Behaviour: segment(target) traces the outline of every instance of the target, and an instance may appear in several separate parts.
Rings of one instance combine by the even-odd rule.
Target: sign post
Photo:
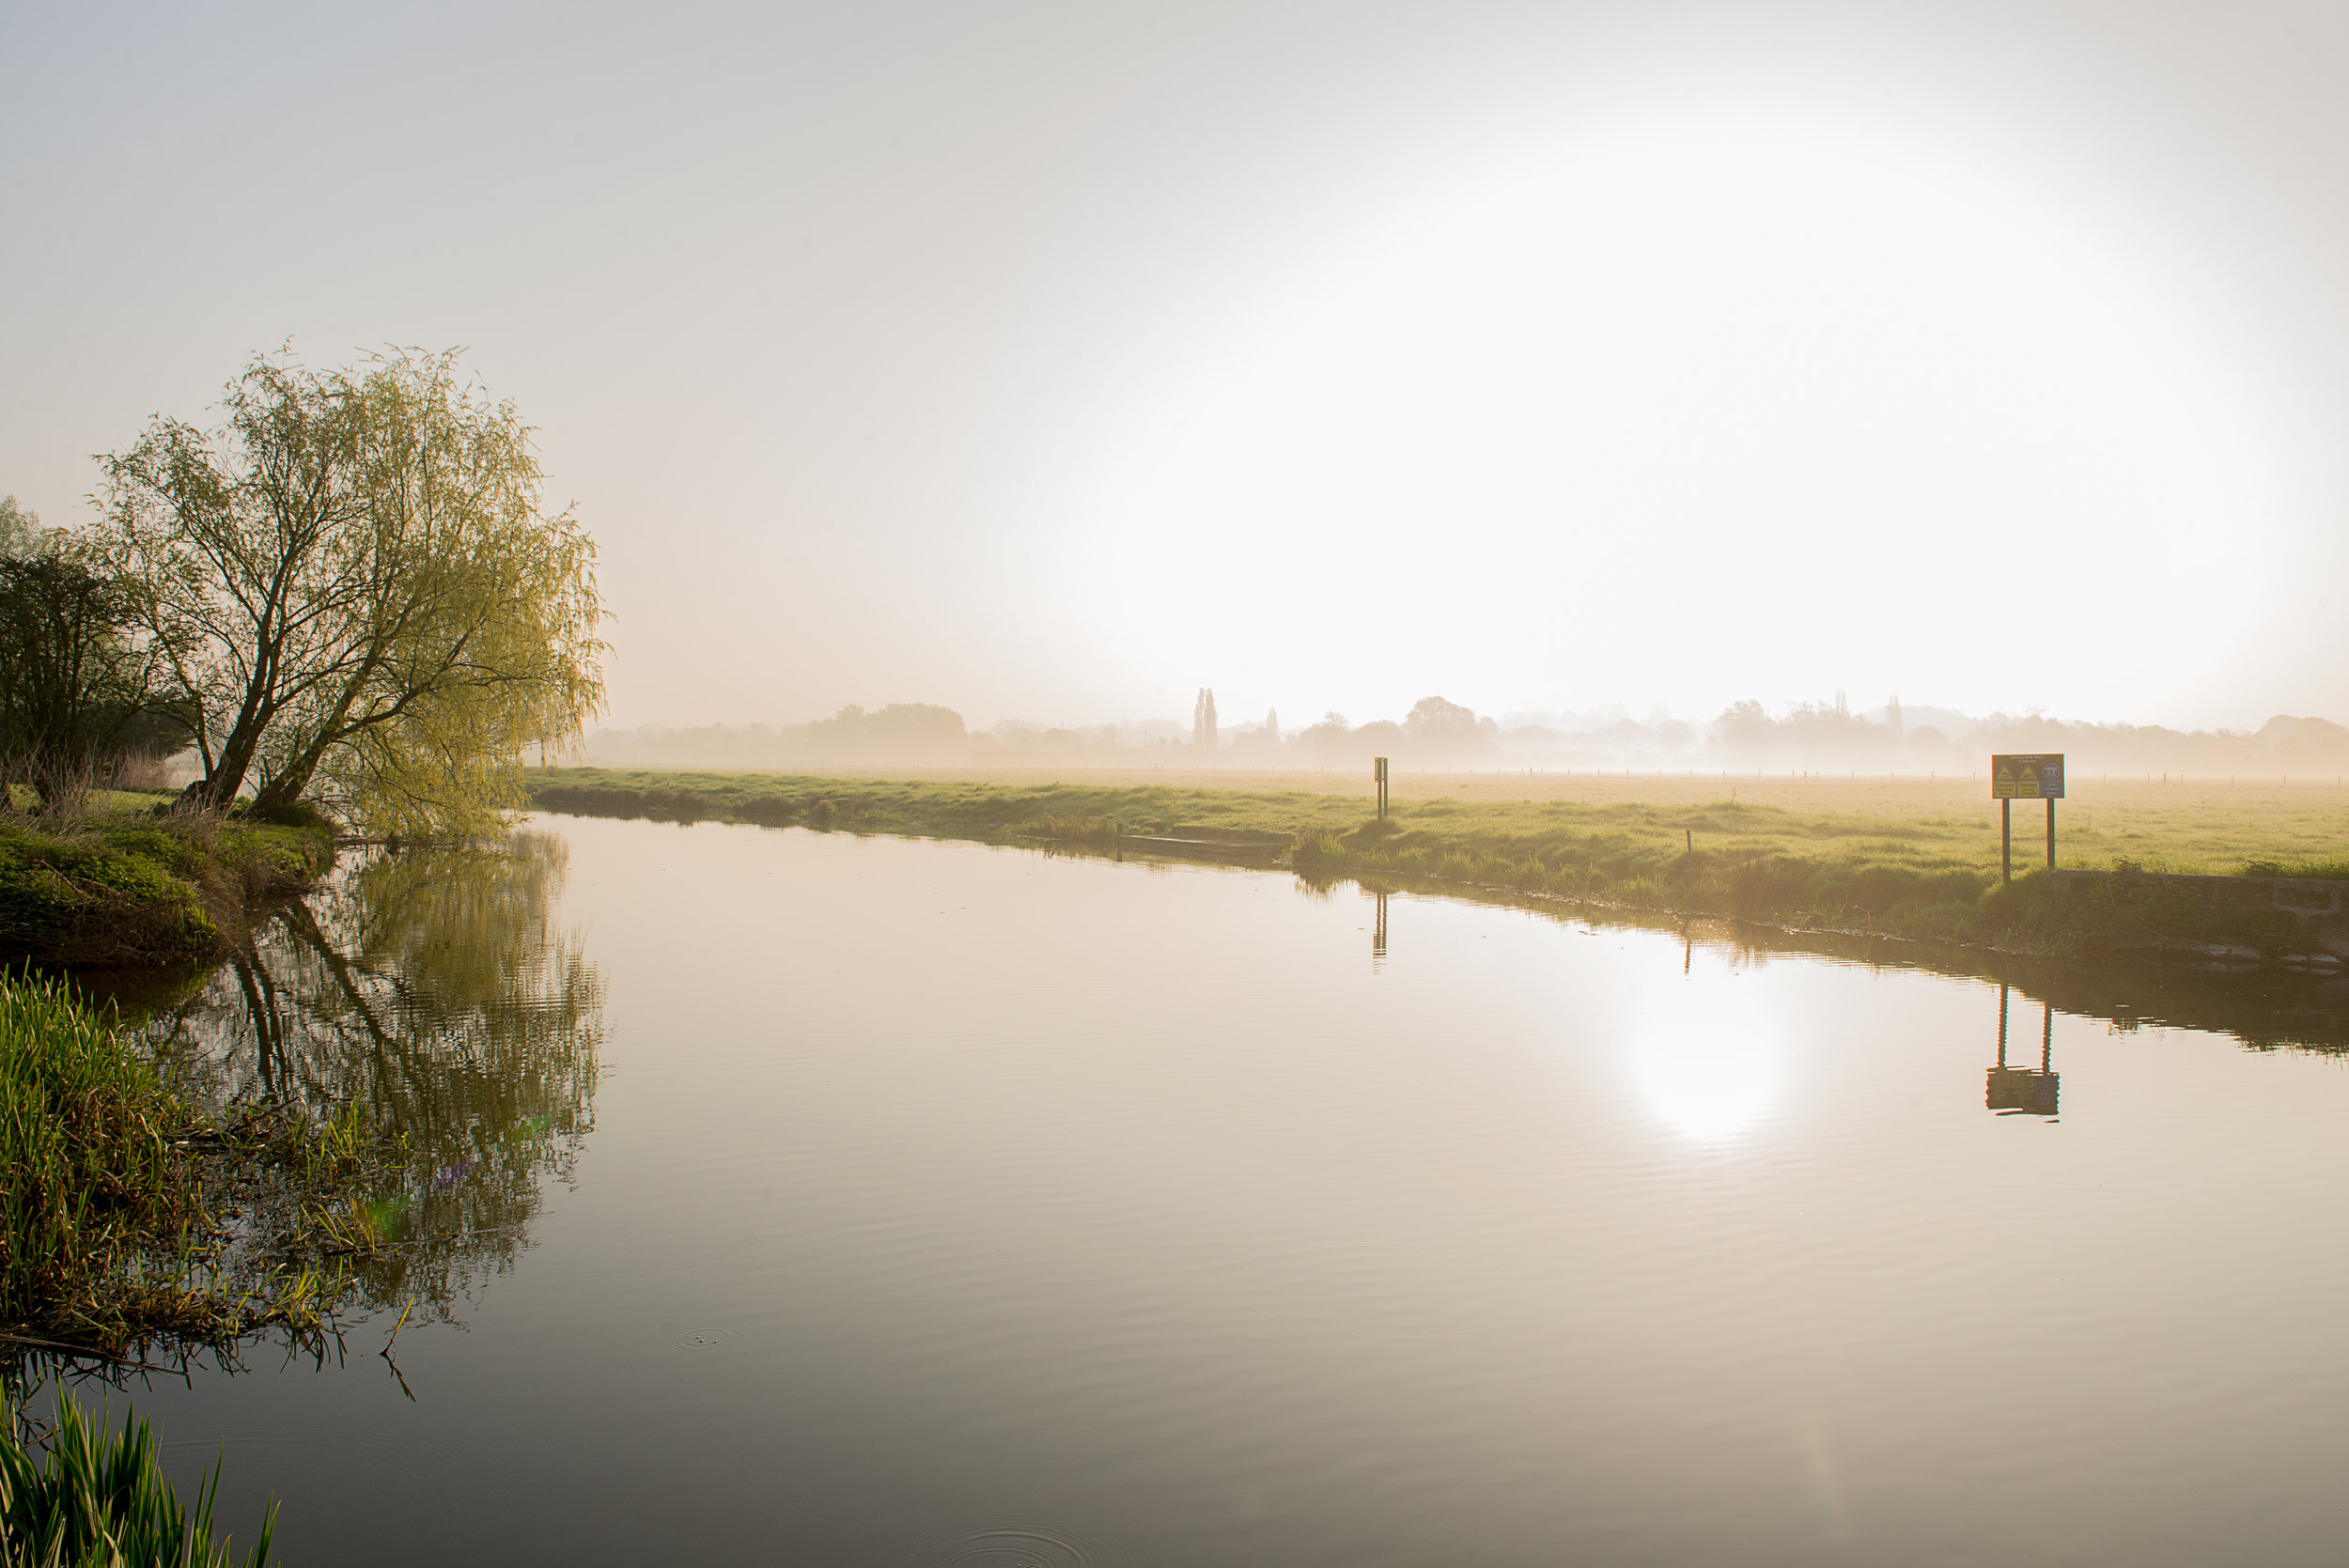
[[[1389,759],[1382,756],[1374,759],[1374,780],[1377,791],[1377,815],[1382,821],[1387,815],[1389,797]]]
[[[2011,815],[2014,799],[2043,799],[2046,803],[2046,862],[2051,871],[2056,863],[2055,800],[2065,796],[2064,757],[2062,753],[1993,754],[1993,798],[2000,801],[2002,815],[2002,881],[2011,881]]]

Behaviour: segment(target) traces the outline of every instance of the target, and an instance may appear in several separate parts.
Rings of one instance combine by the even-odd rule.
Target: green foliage
[[[333,860],[333,831],[319,821],[292,827],[201,813],[175,812],[163,815],[98,815],[61,826],[0,813],[0,956],[84,965],[178,965],[218,955],[255,903],[307,887]]]
[[[0,817],[0,954],[88,962],[188,963],[200,959],[215,946],[221,936],[194,882],[173,868],[182,857],[178,844],[118,846],[93,832],[47,833],[27,823]]]
[[[0,1433],[0,1568],[265,1568],[277,1515],[274,1502],[266,1514],[254,1552],[241,1559],[232,1557],[227,1540],[213,1540],[212,1514],[221,1472],[218,1464],[199,1484],[193,1512],[184,1508],[162,1472],[158,1450],[147,1422],[126,1408],[120,1432],[111,1438],[60,1390],[55,1427],[43,1446],[26,1445],[13,1429]]]
[[[13,494],[0,497],[0,558],[22,558],[36,553],[42,546],[45,534],[38,513],[21,505]]]
[[[568,512],[546,512],[530,433],[510,403],[494,401],[460,377],[454,355],[402,352],[330,373],[259,358],[227,389],[218,429],[158,418],[130,450],[107,458],[103,546],[128,587],[132,618],[166,667],[206,769],[198,799],[225,810],[252,780],[259,805],[287,806],[317,789],[340,812],[385,833],[429,837],[487,831],[521,802],[520,764],[526,746],[568,743],[602,701],[594,545]]]
[[[24,555],[0,554],[0,755],[11,775],[31,784],[53,812],[111,770],[133,742],[153,750],[168,749],[179,730],[163,711],[169,703],[154,690],[154,662],[123,634],[130,603],[120,584],[96,573],[77,554],[54,549]]]
[[[1296,835],[1290,850],[1290,864],[1300,872],[1326,872],[1337,870],[1345,864],[1347,852],[1345,841],[1330,829],[1315,827],[1307,829]]]

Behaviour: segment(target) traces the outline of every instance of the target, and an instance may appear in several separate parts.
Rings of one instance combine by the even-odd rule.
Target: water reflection
[[[2037,1070],[2008,1065],[2009,1035],[2010,985],[2000,984],[1997,1064],[1988,1071],[1985,1108],[2000,1115],[2025,1113],[2054,1118],[2058,1113],[2060,1077],[2052,1068],[2052,1003],[2043,1002],[2042,1059]]]
[[[1380,888],[1414,939],[1376,981],[1360,965],[1372,910],[1297,896],[1266,876],[1131,871],[976,848],[799,832],[580,821],[564,906],[609,966],[611,1026],[594,1180],[560,1204],[561,1249],[500,1283],[467,1332],[402,1335],[412,1405],[369,1363],[398,1309],[352,1342],[354,1376],[219,1377],[145,1397],[196,1467],[226,1445],[248,1522],[269,1490],[288,1498],[288,1558],[368,1564],[645,1560],[1050,1563],[1067,1542],[1099,1563],[1647,1563],[2325,1561],[2339,1556],[2342,1254],[2324,1244],[2349,1165],[2349,1077],[2331,1063],[2252,1056],[2159,1024],[2123,1037],[2084,1022],[2126,998],[2134,1017],[2224,1010],[2225,994],[2092,974],[1906,973],[1865,947],[1840,964],[1797,959],[1749,926],[1522,918]],[[1975,1097],[1993,990],[2010,978],[2008,1064],[2052,1073],[2050,1015],[2036,1064],[2012,1002],[2046,997],[2067,1013],[2067,1065],[2106,1087],[2096,1115],[2018,1148]],[[296,1080],[326,1057],[294,1017],[273,1058]],[[388,915],[338,949],[356,966],[400,954]],[[412,1195],[473,1151],[410,1172]],[[457,1066],[386,1028],[432,1074]],[[338,1049],[379,1049],[350,1018]]]
[[[225,965],[194,997],[154,1017],[147,1026],[161,1053],[184,1060],[200,1091],[215,1100],[288,1101],[320,1116],[354,1102],[408,1141],[404,1170],[354,1207],[352,1220],[388,1244],[353,1261],[361,1306],[418,1300],[417,1314],[445,1317],[484,1280],[511,1266],[549,1177],[567,1181],[582,1138],[592,1128],[604,988],[577,935],[552,919],[568,862],[563,839],[523,831],[499,845],[373,854],[343,865],[319,893],[278,911],[257,934],[253,953]]]
[[[1685,980],[1645,1018],[1637,1060],[1640,1079],[1656,1112],[1683,1134],[1703,1141],[1719,1141],[1743,1132],[1762,1118],[1773,1098],[1779,1075],[1779,1053],[1766,1018],[1718,982]]]
[[[1388,946],[1389,894],[1382,891],[1375,892],[1376,907],[1372,947],[1373,971],[1377,974],[1383,967]]]

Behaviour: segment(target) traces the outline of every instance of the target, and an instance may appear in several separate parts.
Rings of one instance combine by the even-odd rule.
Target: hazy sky
[[[538,427],[556,500],[573,500],[603,548],[614,723],[800,721],[851,702],[939,701],[974,721],[1188,717],[1194,688],[1213,684],[1224,717],[1393,716],[1429,691],[1489,711],[1662,701],[1685,715],[1828,695],[2175,723],[2253,723],[2278,710],[2349,719],[2349,5],[2098,4],[995,4],[139,7],[0,0],[0,480],[54,523],[81,517],[97,451],[126,444],[153,411],[197,417],[248,354],[288,340],[319,363],[382,343],[455,346]]]

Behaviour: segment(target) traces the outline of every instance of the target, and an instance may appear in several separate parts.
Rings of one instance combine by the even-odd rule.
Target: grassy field
[[[1304,875],[1430,877],[1659,909],[2046,950],[2080,946],[2093,937],[2076,915],[2053,908],[2044,876],[1999,883],[1999,813],[1983,779],[1503,773],[1396,775],[1388,823],[1375,823],[1368,778],[1317,773],[1112,771],[797,775],[630,772],[578,768],[532,773],[532,798],[546,809],[586,814],[723,819],[975,838],[1037,838],[1104,849],[1140,835],[1259,842]],[[2333,783],[2189,784],[2083,778],[2058,808],[2059,865],[2213,873],[2339,870],[2349,858],[2349,791]],[[2015,812],[2017,873],[2045,865],[2045,807],[2021,801]]]

